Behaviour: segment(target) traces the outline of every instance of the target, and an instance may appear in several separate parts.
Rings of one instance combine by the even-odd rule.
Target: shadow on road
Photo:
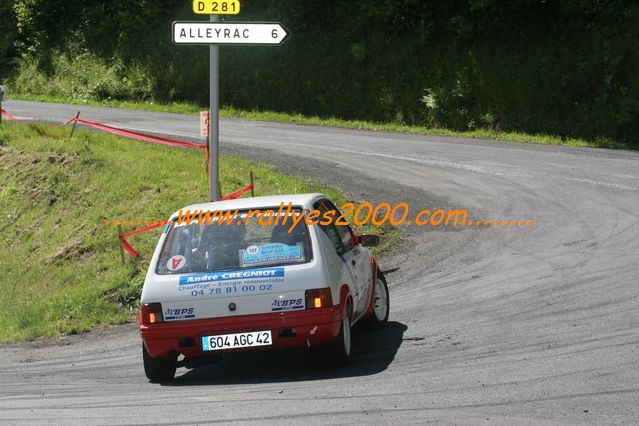
[[[245,384],[270,383],[315,380],[372,375],[382,372],[389,366],[402,343],[404,333],[408,327],[401,323],[390,321],[385,328],[378,330],[368,330],[360,326],[353,330],[352,341],[353,346],[351,364],[343,368],[333,368],[317,365],[306,349],[239,353],[229,354],[220,362],[191,370],[180,376],[182,370],[178,370],[178,378],[162,386],[188,386],[226,384]]]

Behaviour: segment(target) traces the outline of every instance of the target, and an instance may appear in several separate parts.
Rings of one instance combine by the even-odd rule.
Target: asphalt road
[[[368,132],[230,120],[221,121],[223,151],[272,162],[286,172],[305,174],[341,187],[357,199],[409,202],[413,210],[454,207],[468,209],[476,219],[536,219],[537,226],[503,226],[456,229],[406,227],[406,241],[394,254],[382,258],[383,269],[398,269],[388,275],[391,292],[391,324],[382,332],[360,331],[355,334],[353,366],[340,370],[320,369],[298,352],[243,356],[191,371],[180,369],[173,385],[148,384],[142,369],[139,338],[132,324],[50,342],[8,346],[0,349],[0,423],[131,423],[182,424],[239,421],[268,421],[280,423],[434,422],[470,424],[511,423],[639,423],[639,153]],[[197,138],[198,118],[189,116],[11,101],[2,105],[19,117],[58,121],[72,117],[80,108],[83,117],[130,129]]]

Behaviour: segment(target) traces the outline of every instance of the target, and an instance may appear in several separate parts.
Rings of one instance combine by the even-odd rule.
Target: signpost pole
[[[240,11],[240,0],[227,0],[219,2],[208,2],[201,0],[193,0],[193,11],[197,14],[210,14],[210,22],[202,21],[177,21],[173,22],[173,43],[178,44],[209,44],[210,54],[210,114],[208,135],[209,145],[209,201],[215,201],[222,198],[219,177],[219,45],[279,45],[285,42],[291,34],[282,24],[275,22],[220,22],[219,14],[230,15],[237,15]]]
[[[219,46],[211,44],[210,49],[210,133],[209,137],[210,145],[210,153],[209,157],[210,165],[210,201],[214,201],[218,199],[219,189],[218,190],[219,180]],[[210,22],[219,22],[219,16],[217,15],[210,15]]]

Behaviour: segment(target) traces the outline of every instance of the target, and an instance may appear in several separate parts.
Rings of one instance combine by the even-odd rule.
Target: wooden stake
[[[121,226],[119,223],[117,226],[118,236],[118,240],[121,258],[121,262],[123,266],[125,263],[125,259],[124,248],[121,240],[120,237],[122,234]]]
[[[80,111],[78,111],[76,117],[75,116],[76,120],[73,122],[73,126],[71,131],[70,136],[68,141],[70,142],[74,134],[77,124],[77,119],[78,119],[80,115]]]
[[[254,184],[254,175],[252,171],[250,171],[250,178],[251,192],[251,196],[254,197],[255,197]]]
[[[207,174],[207,178],[210,177],[210,167],[209,163],[210,149],[210,141],[208,136],[207,134],[206,141],[206,160],[205,170]],[[209,185],[210,187],[210,183],[209,181]],[[209,192],[210,194],[210,189]],[[214,200],[209,200],[212,201]]]

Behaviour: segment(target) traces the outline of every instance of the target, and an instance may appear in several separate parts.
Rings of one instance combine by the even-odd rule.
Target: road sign
[[[200,0],[193,0],[193,11],[197,14],[225,14],[232,15],[240,13],[240,2],[236,0],[215,1],[209,0],[204,1]]]
[[[219,22],[219,13],[214,10],[217,2],[217,9],[230,15],[229,8],[233,8],[232,3],[237,3],[237,12],[239,12],[239,1],[233,0],[215,2],[210,0],[202,1],[195,0],[193,4],[195,13],[210,14],[210,22],[173,22],[173,41],[177,44],[209,45],[210,81],[210,113],[208,119],[208,125],[205,125],[205,115],[201,114],[201,135],[208,131],[209,149],[209,187],[210,201],[216,201],[220,195],[219,184],[219,45],[279,45],[286,41],[290,35],[289,31],[280,23],[254,22]],[[221,3],[227,3],[225,12]]]
[[[208,111],[204,111],[200,112],[200,137],[205,138],[209,136],[210,116],[210,112]]]
[[[279,23],[231,22],[173,22],[173,41],[177,44],[247,45],[278,45],[287,40],[290,34],[286,28]]]

